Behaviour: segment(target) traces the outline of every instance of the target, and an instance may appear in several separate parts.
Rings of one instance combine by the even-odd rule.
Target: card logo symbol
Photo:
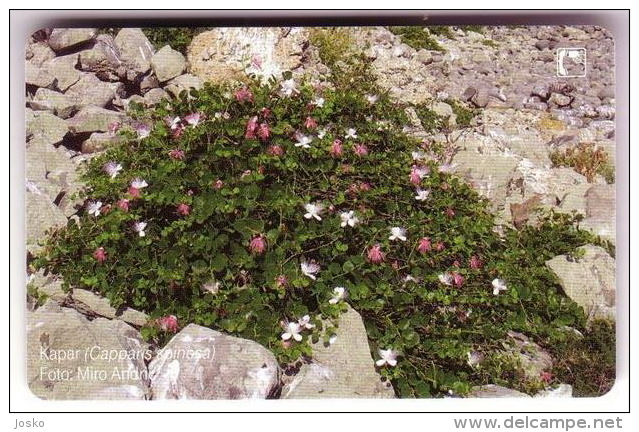
[[[556,53],[557,67],[557,77],[586,77],[586,48],[559,48]]]

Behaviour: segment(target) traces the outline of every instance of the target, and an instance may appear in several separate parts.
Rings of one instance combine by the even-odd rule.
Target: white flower
[[[367,101],[371,104],[375,104],[378,101],[379,97],[378,95],[367,94],[366,97]]]
[[[133,225],[133,230],[138,233],[138,234],[140,237],[144,237],[145,235],[145,231],[144,231],[147,225],[147,223],[145,222],[135,222]]]
[[[504,281],[500,279],[496,278],[492,281],[493,291],[493,295],[497,295],[501,292],[499,291],[504,291],[508,289]]]
[[[349,128],[346,132],[345,139],[353,138],[354,139],[358,138],[357,131],[357,130],[353,128]]]
[[[329,301],[330,304],[335,304],[337,303],[345,297],[346,293],[346,289],[343,287],[335,287],[333,290],[334,294],[332,298]]]
[[[202,289],[209,292],[213,294],[217,294],[219,291],[220,285],[221,285],[219,281],[211,281],[202,285]]]
[[[329,342],[330,345],[334,344],[337,339],[337,335],[334,335],[330,337],[328,342]]]
[[[300,334],[301,328],[299,324],[295,322],[288,322],[284,327],[285,332],[281,336],[282,340],[286,341],[292,338],[296,341],[300,342],[302,339],[302,335]]]
[[[320,204],[316,204],[308,203],[310,204],[305,204],[304,207],[307,213],[304,214],[304,217],[307,219],[315,218],[316,220],[321,221],[320,213],[323,211],[324,207]]]
[[[320,268],[321,267],[317,264],[312,262],[302,262],[300,265],[302,273],[310,278],[314,280],[316,280],[316,276],[315,275],[319,272]]]
[[[181,121],[181,117],[177,116],[173,118],[169,117],[166,118],[166,124],[171,128],[169,129],[173,130],[180,126],[179,125]]]
[[[133,188],[140,189],[144,188],[148,186],[148,183],[144,180],[139,178],[135,178],[131,183],[131,185]]]
[[[359,219],[354,215],[354,211],[350,211],[346,212],[342,212],[340,215],[341,221],[342,221],[340,225],[342,227],[346,227],[347,225],[351,227],[354,227],[358,222],[359,224]]]
[[[104,165],[104,170],[111,178],[115,178],[122,169],[123,168],[121,164],[114,162],[109,162]]]
[[[411,275],[407,275],[406,277],[405,275],[404,282],[408,283],[407,282],[419,283],[419,279],[414,277]]]
[[[298,320],[298,322],[299,326],[303,329],[311,329],[315,327],[315,325],[310,323],[310,316],[308,315],[304,315],[303,317]]]
[[[317,133],[317,137],[320,139],[323,139],[325,136],[327,132],[327,129],[325,128],[320,128],[322,129],[318,129]]]
[[[430,190],[426,189],[427,190],[420,189],[422,188],[417,188],[416,190],[416,194],[415,199],[419,201],[425,201],[428,197],[430,193]]]
[[[427,156],[424,152],[420,151],[412,151],[411,154],[413,160],[423,160],[427,158]]]
[[[452,275],[449,273],[439,274],[438,278],[440,282],[441,283],[448,286],[451,286],[453,281]]]
[[[281,91],[285,96],[289,97],[293,95],[294,93],[298,93],[297,85],[295,81],[293,79],[289,79],[284,81],[281,83]]]
[[[388,240],[394,240],[398,239],[404,241],[406,241],[406,229],[405,229],[401,227],[392,227],[391,229],[390,227],[391,235]]]
[[[296,147],[301,147],[307,149],[311,147],[310,144],[313,140],[313,136],[308,136],[300,133],[296,133],[298,134],[295,134],[295,138],[298,142],[293,145]]]
[[[377,366],[380,367],[385,365],[394,366],[397,364],[397,352],[391,349],[384,350],[380,349],[378,351],[381,358],[375,362]]]
[[[87,204],[87,212],[91,215],[96,216],[96,217],[100,215],[100,210],[102,206],[102,201],[98,201],[94,202],[92,201]]]
[[[323,107],[325,102],[325,99],[321,97],[316,97],[318,98],[314,99],[312,103],[318,107]]]

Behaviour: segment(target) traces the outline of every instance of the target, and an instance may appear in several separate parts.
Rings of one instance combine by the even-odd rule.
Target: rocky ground
[[[469,181],[491,201],[501,224],[533,223],[532,209],[541,206],[563,212],[577,211],[585,216],[582,226],[615,243],[615,186],[599,175],[589,179],[571,168],[553,166],[549,157],[554,150],[590,143],[605,149],[614,165],[614,41],[605,30],[594,27],[486,27],[482,33],[458,30],[448,37],[436,37],[444,51],[415,50],[386,28],[351,29],[356,46],[371,62],[379,84],[400,101],[426,105],[447,118],[450,126],[457,124],[449,99],[467,102],[481,110],[471,127],[427,138],[452,142],[451,163],[456,173]],[[27,260],[39,250],[38,242],[49,228],[65,225],[83,203],[73,195],[82,189],[76,170],[87,159],[118,141],[114,125],[130,122],[125,110],[132,100],[151,107],[187,88],[200,88],[204,81],[223,81],[242,77],[246,72],[267,75],[293,69],[295,77],[307,73],[320,81],[326,70],[305,29],[266,29],[215,29],[195,37],[186,57],[167,46],[156,51],[140,29],[123,29],[114,37],[89,29],[59,29],[36,32],[26,45],[26,172]],[[45,304],[28,312],[28,378],[32,392],[46,399],[95,399],[232,398],[395,397],[390,385],[382,382],[374,367],[361,317],[352,309],[341,318],[339,341],[328,348],[317,346],[312,361],[281,372],[272,354],[260,345],[194,325],[187,326],[160,352],[151,350],[148,357],[124,356],[115,360],[67,355],[95,346],[108,351],[137,353],[149,350],[138,330],[149,318],[140,311],[112,309],[107,300],[80,288],[66,294],[53,276],[29,275],[29,282],[49,297]],[[579,262],[562,255],[548,262],[569,295],[593,317],[615,317],[615,261],[603,248],[589,245]],[[512,334],[511,346],[531,375],[552,365],[553,359],[525,335]],[[587,51],[587,74],[578,78],[557,78],[556,49],[564,47],[584,47]],[[477,389],[476,396],[513,396],[513,391],[495,386]],[[108,371],[110,379],[78,379],[78,370]],[[427,136],[417,118],[406,129],[419,136]],[[571,396],[569,385],[539,396]],[[200,357],[186,359],[172,354],[196,351]],[[126,380],[111,378],[114,369],[127,372]],[[56,378],[56,374],[76,376],[71,380]],[[64,352],[67,357],[56,362],[55,355]]]

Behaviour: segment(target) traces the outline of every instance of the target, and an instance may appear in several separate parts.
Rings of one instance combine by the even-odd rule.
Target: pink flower
[[[451,272],[453,283],[456,287],[460,287],[464,284],[465,280],[465,279],[462,275],[457,272]]]
[[[173,130],[180,127],[181,125],[181,118],[177,116],[173,117],[167,115],[164,119],[165,124],[172,130]]]
[[[381,245],[379,244],[375,244],[375,245],[371,247],[368,251],[367,256],[368,259],[371,263],[378,264],[384,261],[385,257],[384,253],[381,250]]]
[[[176,149],[172,149],[174,150],[170,150],[169,153],[168,153],[171,158],[177,160],[183,160],[185,156],[185,152],[182,150]]]
[[[254,69],[261,70],[262,68],[262,57],[258,55],[254,55],[251,60],[251,65]]]
[[[288,284],[288,280],[286,276],[284,275],[279,275],[276,279],[276,285],[279,287],[286,287]]]
[[[151,131],[151,127],[145,124],[139,123],[134,128],[136,132],[139,139],[143,139],[149,136]]]
[[[311,117],[307,117],[304,123],[304,125],[307,129],[311,130],[316,128],[318,125],[316,121]]]
[[[283,148],[279,145],[271,145],[267,150],[267,154],[271,156],[283,156],[284,152]]]
[[[177,333],[178,329],[178,323],[177,319],[174,315],[170,315],[158,319],[157,322],[161,330],[166,331],[173,333]]]
[[[549,384],[552,380],[553,377],[551,372],[546,371],[542,371],[541,373],[540,371],[540,378],[544,383]]]
[[[335,139],[332,144],[329,152],[331,156],[335,158],[343,155],[343,150],[342,141],[338,139]]]
[[[188,124],[193,126],[194,127],[198,125],[200,121],[202,121],[205,117],[204,113],[199,112],[195,112],[185,116],[184,119]]]
[[[355,144],[354,149],[354,153],[358,156],[364,156],[368,155],[369,151],[367,146],[364,144]]]
[[[415,185],[420,185],[423,178],[424,177],[430,172],[428,168],[414,165],[411,168],[411,172],[409,178],[410,178],[410,182]]]
[[[235,96],[236,100],[239,102],[248,101],[252,103],[253,101],[254,103],[254,98],[252,92],[246,87],[244,87],[236,91]]]
[[[128,194],[133,198],[140,198],[141,196],[139,188],[133,187],[135,186],[130,186],[128,190]]]
[[[261,123],[257,132],[258,137],[263,140],[267,140],[271,135],[269,127],[267,123]]]
[[[117,206],[124,211],[129,211],[129,202],[131,202],[127,199],[123,198],[118,201]]]
[[[265,107],[260,110],[261,117],[265,119],[271,118],[270,117],[272,113],[270,109],[266,107]]]
[[[184,203],[180,203],[177,207],[177,213],[181,215],[186,216],[190,214],[190,206]]]
[[[443,243],[441,242],[436,242],[434,245],[434,249],[437,251],[441,251],[445,249],[445,247]]]
[[[266,241],[264,237],[260,235],[252,238],[251,242],[250,240],[249,248],[251,252],[256,254],[260,254],[264,252],[266,248]]]
[[[107,257],[107,254],[104,248],[103,247],[99,247],[94,251],[93,256],[97,261],[101,263],[105,261]]]
[[[120,129],[121,125],[119,122],[111,122],[113,123],[109,123],[107,127],[109,133],[113,134],[115,133]]]
[[[483,267],[483,263],[481,259],[474,255],[472,256],[471,256],[469,264],[471,269],[479,269]]]
[[[213,187],[217,190],[221,189],[224,185],[224,183],[220,178],[213,183]]]
[[[258,117],[256,116],[252,116],[248,121],[246,127],[245,138],[248,139],[255,139],[258,126]]]
[[[185,129],[184,125],[180,124],[173,128],[171,128],[171,134],[174,139],[180,138]]]
[[[359,189],[361,192],[365,192],[370,191],[372,187],[370,183],[366,182],[360,182],[359,185]]]
[[[431,240],[427,237],[423,237],[425,238],[420,239],[417,249],[420,253],[424,254],[431,250],[432,246],[431,245]]]
[[[451,218],[455,216],[456,213],[455,212],[452,208],[447,208],[446,213],[447,216]]]

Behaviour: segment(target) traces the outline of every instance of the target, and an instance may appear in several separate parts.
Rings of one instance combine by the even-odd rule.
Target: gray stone
[[[71,48],[91,40],[95,37],[97,33],[96,29],[90,28],[57,28],[52,30],[48,40],[49,45],[55,52],[70,48]]]
[[[150,62],[156,76],[160,82],[165,82],[182,74],[186,66],[186,61],[184,57],[180,52],[173,50],[170,46],[166,45],[152,56]]]
[[[26,115],[26,135],[28,140],[36,138],[39,138],[44,140],[51,144],[55,144],[61,142],[63,138],[69,131],[66,121],[58,117],[47,111],[33,111],[27,108]]]
[[[62,286],[62,281],[54,276],[52,275],[44,276],[43,272],[39,271],[31,276],[31,280],[30,285],[37,289],[38,293],[46,295],[50,299],[60,304],[66,300],[68,294],[63,291]]]
[[[159,87],[159,82],[156,76],[154,75],[146,75],[140,82],[140,92],[144,95],[148,92],[154,89]]]
[[[364,324],[360,315],[349,306],[348,311],[340,316],[335,341],[327,347],[321,340],[313,345],[312,364],[306,364],[301,367],[298,375],[283,388],[281,397],[285,399],[308,398],[394,398],[394,392],[389,383],[382,383],[381,378],[375,369],[375,363],[372,357]]]
[[[26,247],[27,251],[36,254],[41,248],[38,241],[43,238],[48,229],[67,225],[67,219],[59,208],[53,203],[51,198],[42,191],[36,188],[30,188],[33,192],[28,190],[25,192],[26,234]]]
[[[88,106],[83,108],[73,117],[67,121],[68,126],[70,131],[75,134],[85,132],[108,132],[110,124],[120,122],[124,119],[124,115],[121,113],[94,106]]]
[[[61,307],[49,299],[42,307],[27,316],[27,378],[29,387],[36,396],[48,400],[134,399],[146,399],[148,395],[147,374],[144,359],[151,353],[137,330],[121,321],[98,318],[90,321],[75,310]],[[102,353],[111,354],[115,353],[115,358],[101,357]]]
[[[278,385],[278,365],[272,353],[262,346],[255,342],[230,336],[198,325],[190,324],[171,339],[168,343],[149,364],[149,373],[153,399],[197,399],[201,400],[216,399],[265,399]],[[182,352],[197,354],[197,358],[186,358],[175,354]]]
[[[53,88],[56,82],[56,78],[50,73],[48,69],[42,67],[31,62],[26,62],[25,67],[25,83],[28,85],[32,85],[38,87],[49,88]]]
[[[590,320],[597,318],[616,319],[615,261],[603,248],[593,245],[586,245],[579,249],[585,254],[581,257],[571,257],[567,255],[559,255],[545,263],[557,277],[566,295],[582,307]]]
[[[159,88],[155,88],[148,91],[144,96],[144,101],[145,105],[149,107],[154,106],[161,102],[163,99],[169,100],[170,96],[167,92]]]
[[[96,40],[96,42],[92,48],[80,52],[79,55],[80,70],[92,72],[102,79],[106,80],[115,81],[125,74],[126,70],[120,57],[120,54],[111,36],[107,35],[100,35]]]
[[[573,97],[557,93],[552,93],[548,101],[550,105],[553,105],[560,108],[570,106],[573,101]]]
[[[585,193],[586,203],[586,219],[580,223],[581,228],[589,230],[603,238],[616,244],[616,184],[607,184],[605,185],[594,185]]]
[[[84,73],[77,82],[70,87],[65,94],[75,99],[79,109],[91,105],[99,107],[106,107],[116,96],[117,88],[123,86],[121,83],[110,83],[104,82],[97,78],[94,74],[88,73]]]
[[[549,48],[550,44],[551,43],[547,40],[539,40],[535,43],[535,46],[539,51]]]
[[[181,92],[185,90],[195,89],[197,90],[201,89],[203,85],[203,81],[198,77],[190,74],[186,74],[175,78],[168,82],[164,90],[166,91],[175,97],[178,97]]]
[[[517,332],[509,331],[507,341],[503,344],[507,354],[513,357],[521,366],[523,374],[530,380],[538,380],[542,372],[551,370],[553,366],[553,360],[549,353],[544,350],[537,344],[533,342],[526,336]]]
[[[46,43],[42,42],[36,42],[27,45],[25,59],[27,63],[36,66],[41,66],[45,62],[50,60],[56,57],[55,53]]]
[[[123,141],[121,136],[108,132],[93,132],[89,138],[82,143],[81,148],[82,153],[93,153],[97,152],[102,151],[110,147],[118,144]]]
[[[78,63],[78,53],[65,56],[57,57],[48,62],[42,64],[55,79],[57,89],[63,92],[80,79],[81,73],[76,67]]]
[[[556,388],[544,390],[534,395],[533,397],[538,398],[573,398],[573,389],[571,385],[567,384],[559,384]]]
[[[44,88],[39,88],[34,97],[28,104],[33,110],[43,110],[52,112],[55,115],[63,119],[70,117],[78,108],[76,103],[76,99],[65,94]]]
[[[433,56],[431,52],[427,50],[423,49],[422,49],[418,51],[417,52],[414,57],[415,59],[416,60],[425,65],[431,64],[433,61]]]
[[[121,58],[127,69],[127,79],[134,81],[136,77],[146,73],[151,67],[150,61],[155,51],[153,47],[140,28],[124,28],[118,32],[115,38],[115,43],[119,50]]]
[[[511,389],[497,385],[490,384],[481,386],[473,387],[472,391],[469,393],[468,397],[477,398],[529,398],[530,396],[524,393]]]
[[[90,291],[77,288],[73,288],[70,295],[74,308],[85,314],[92,315],[98,315],[105,318],[112,319],[118,319],[135,326],[140,327],[144,325],[148,322],[149,318],[145,313],[126,307],[122,312],[117,310],[111,306],[109,300]]]

